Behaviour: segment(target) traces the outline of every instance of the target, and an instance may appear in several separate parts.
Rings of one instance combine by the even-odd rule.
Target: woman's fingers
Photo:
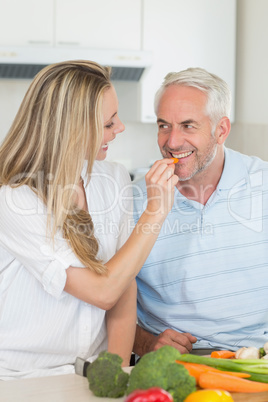
[[[173,185],[176,185],[178,179],[176,175],[174,175],[175,166],[174,163],[174,159],[176,158],[171,158],[169,159],[165,159],[155,162],[154,164],[145,177],[147,185],[148,184],[153,184],[158,183],[161,185],[165,184],[170,178],[174,178],[172,180]]]
[[[155,162],[146,175],[146,177],[150,178],[151,177],[158,171],[159,173],[163,172],[166,168],[167,166],[172,165],[174,166],[174,162],[175,158],[164,158],[166,159],[159,160]]]
[[[155,163],[146,176],[147,192],[147,210],[151,213],[156,213],[167,214],[170,210],[174,202],[174,194],[175,188],[174,188],[178,181],[178,177],[174,173],[175,168],[173,159],[164,159]]]

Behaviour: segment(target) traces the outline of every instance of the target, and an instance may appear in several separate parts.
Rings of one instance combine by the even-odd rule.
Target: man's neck
[[[223,169],[224,165],[224,149],[222,148],[218,150],[218,155],[207,169],[199,173],[194,176],[189,180],[185,181],[178,181],[177,187],[181,194],[187,198],[198,202],[205,205],[210,197],[216,189],[222,174]]]

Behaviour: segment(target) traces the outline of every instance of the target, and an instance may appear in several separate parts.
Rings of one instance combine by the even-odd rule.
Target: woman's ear
[[[215,135],[216,133],[217,143],[220,145],[222,145],[225,141],[227,138],[229,134],[231,129],[231,125],[230,121],[228,117],[222,117],[217,125]]]

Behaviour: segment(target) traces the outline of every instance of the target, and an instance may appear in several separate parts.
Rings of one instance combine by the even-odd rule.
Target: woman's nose
[[[119,118],[118,119],[118,123],[116,129],[114,130],[114,134],[116,135],[124,131],[125,130],[125,126]]]

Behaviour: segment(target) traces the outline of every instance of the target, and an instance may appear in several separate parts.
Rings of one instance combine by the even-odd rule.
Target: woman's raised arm
[[[119,250],[106,264],[108,271],[107,275],[99,275],[86,268],[70,267],[67,270],[67,278],[65,287],[65,291],[86,302],[94,305],[102,309],[108,310],[112,308],[120,297],[125,291],[136,276],[140,270],[148,256],[160,232],[163,223],[173,204],[175,187],[178,181],[178,177],[174,173],[174,165],[172,159],[163,159],[155,163],[145,177],[147,188],[147,206],[125,244]]]

